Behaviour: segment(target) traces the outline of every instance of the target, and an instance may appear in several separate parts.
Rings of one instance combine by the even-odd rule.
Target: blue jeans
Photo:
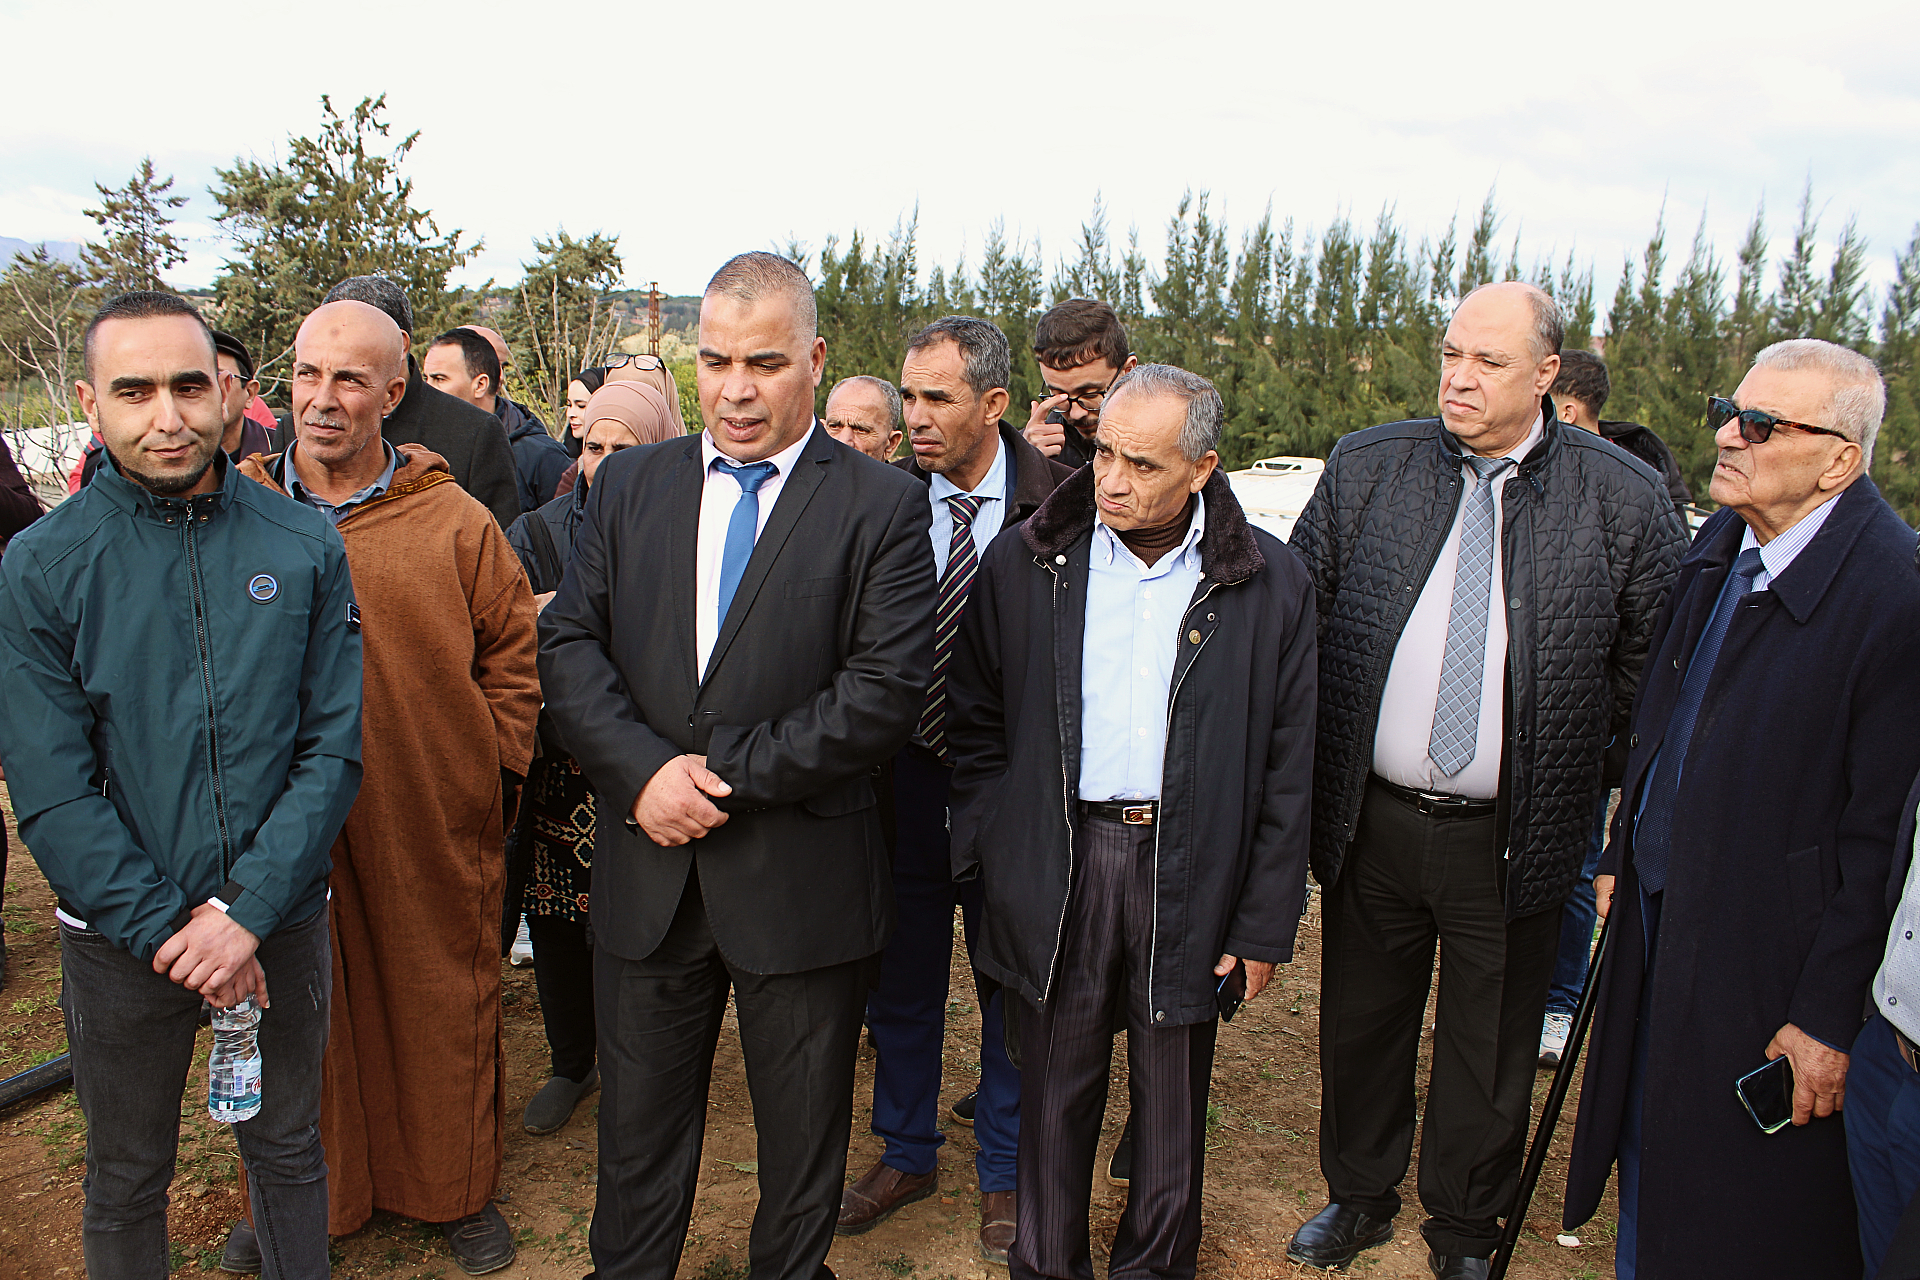
[[[917,1177],[934,1172],[944,1138],[938,1127],[943,1052],[955,906],[959,905],[970,954],[980,910],[980,882],[955,883],[951,878],[946,800],[951,771],[923,749],[910,746],[896,755],[894,777],[897,823],[893,876],[899,923],[882,956],[877,986],[868,996],[867,1017],[876,1051],[872,1130],[885,1141],[884,1164]],[[975,1110],[976,1176],[982,1193],[1015,1189],[1021,1080],[1004,1049],[1005,994],[996,991],[982,1009],[980,1086]]]
[[[1549,990],[1547,1012],[1571,1015],[1576,1011],[1586,979],[1597,921],[1596,897],[1593,880],[1606,840],[1606,819],[1610,793],[1603,791],[1599,799],[1592,833],[1580,876],[1563,909],[1558,955]]]
[[[1920,1187],[1920,1076],[1900,1054],[1892,1025],[1877,1014],[1867,1022],[1853,1046],[1846,1082],[1845,1118],[1849,1166],[1859,1213],[1859,1230],[1868,1278],[1877,1274],[1905,1210]]]
[[[167,1193],[174,1172],[183,1092],[194,1056],[202,999],[91,929],[76,929],[60,925],[63,986],[61,996],[73,1066],[74,1089],[88,1126],[82,1236],[87,1273],[96,1280],[164,1280],[168,1274]],[[327,911],[324,906],[303,922],[283,927],[262,941],[257,952],[272,1002],[261,1018],[262,1106],[257,1115],[232,1127],[248,1173],[253,1217],[267,1280],[317,1280],[329,1274],[327,1238],[327,1172],[319,1129],[322,1060],[328,1032],[332,979]],[[204,1094],[185,1105],[205,1107]]]

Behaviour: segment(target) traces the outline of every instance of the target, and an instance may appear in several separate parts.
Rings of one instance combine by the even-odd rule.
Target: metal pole
[[[1565,1101],[1582,1048],[1593,1018],[1600,982],[1609,949],[1612,909],[1618,909],[1619,897],[1601,927],[1599,940],[1572,1026],[1523,1167],[1514,1207],[1507,1219],[1500,1244],[1489,1270],[1489,1280],[1502,1280],[1507,1273]]]

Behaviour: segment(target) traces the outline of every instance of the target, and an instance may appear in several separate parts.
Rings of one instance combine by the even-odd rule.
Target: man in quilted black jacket
[[[1624,727],[1655,621],[1686,545],[1685,530],[1657,474],[1603,438],[1560,424],[1547,393],[1558,375],[1565,323],[1550,296],[1513,281],[1481,287],[1460,303],[1442,341],[1439,416],[1353,432],[1338,443],[1290,541],[1314,577],[1320,620],[1320,694],[1313,822],[1312,872],[1325,889],[1321,1025],[1321,1158],[1330,1204],[1297,1232],[1288,1256],[1314,1266],[1333,1267],[1390,1238],[1414,1138],[1416,1057],[1438,940],[1443,958],[1418,1184],[1433,1272],[1446,1280],[1484,1276],[1518,1183],[1540,1029],[1564,901],[1581,869],[1609,740]]]

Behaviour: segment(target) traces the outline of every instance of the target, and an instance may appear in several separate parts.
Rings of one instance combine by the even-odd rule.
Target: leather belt
[[[1893,1031],[1900,1054],[1910,1069],[1920,1072],[1920,1046],[1918,1046],[1896,1027],[1890,1025]]]
[[[1156,823],[1158,801],[1144,801],[1080,802],[1083,812],[1088,816],[1127,825],[1151,826]]]
[[[1462,819],[1492,816],[1496,810],[1496,801],[1413,789],[1398,785],[1376,775],[1371,775],[1374,783],[1396,798],[1424,815],[1446,818]]]

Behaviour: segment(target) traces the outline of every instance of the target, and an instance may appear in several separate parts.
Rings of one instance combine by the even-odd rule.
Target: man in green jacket
[[[136,291],[107,302],[88,328],[80,402],[112,460],[88,487],[12,541],[0,566],[0,754],[22,836],[59,898],[64,1010],[77,1095],[89,1126],[83,1241],[87,1270],[96,1279],[164,1276],[168,1265],[166,1209],[180,1109],[203,1001],[225,1009],[250,996],[261,1009],[262,1106],[235,1126],[270,1277],[327,1276],[326,1167],[317,1128],[332,976],[325,904],[330,849],[360,786],[361,641],[343,543],[322,515],[241,478],[221,452],[221,379],[211,332],[190,304],[169,294]]]

